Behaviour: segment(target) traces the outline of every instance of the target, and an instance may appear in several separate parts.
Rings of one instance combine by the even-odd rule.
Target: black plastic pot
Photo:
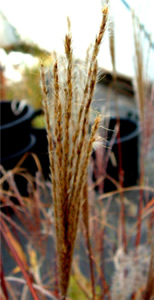
[[[116,163],[117,164],[113,165],[111,158],[109,159],[106,170],[104,170],[105,173],[114,179],[119,183],[120,181],[119,177],[120,173],[119,166],[121,160],[123,175],[123,186],[126,187],[136,185],[138,180],[139,174],[138,156],[139,154],[139,137],[140,131],[138,125],[138,121],[132,120],[128,118],[120,118],[120,130],[119,128],[120,135],[119,139],[118,134],[113,144],[111,152],[113,153]],[[116,186],[110,180],[106,178],[104,181],[104,187],[103,192],[109,192],[115,190]],[[110,118],[109,129],[114,130],[117,120],[116,118]],[[107,143],[106,144],[107,149],[108,149],[113,131],[108,131]],[[92,155],[94,159],[94,166],[95,170],[98,168],[95,157],[96,157],[95,151]],[[102,157],[102,168],[104,165],[104,157]],[[98,178],[93,174],[94,182]]]
[[[28,141],[27,145],[23,148],[17,149],[19,150],[7,156],[3,156],[1,159],[1,163],[3,166],[5,170],[10,170],[14,168],[23,156],[24,154],[28,152],[32,152],[34,148],[36,141],[36,139],[34,135],[30,134],[28,137],[27,141]],[[22,176],[18,174],[14,176],[15,182],[18,190],[22,196],[28,196],[28,191],[27,186],[28,188],[28,183],[26,179]],[[22,167],[26,169],[27,171],[28,172],[34,176],[37,169],[34,161],[32,157],[30,156],[28,156],[25,160],[22,165]],[[13,210],[8,207],[4,207],[6,208],[3,208],[3,212],[7,213],[12,214]],[[18,201],[15,197],[11,197],[12,202],[16,203],[17,205]],[[7,190],[8,189],[8,185],[5,181],[3,188]]]
[[[1,137],[1,155],[0,162],[5,170],[10,170],[14,168],[25,153],[29,152],[33,152],[34,146],[36,142],[35,136],[31,134],[31,121],[39,112],[38,110],[36,111],[29,105],[23,102],[15,101],[5,101],[0,101],[1,119],[0,129]],[[15,181],[18,189],[23,196],[27,195],[27,180],[22,177],[23,176],[15,175]],[[22,165],[27,171],[33,175],[35,175],[36,167],[32,157],[29,156]],[[12,198],[12,202],[16,202],[16,198]],[[5,183],[6,187],[3,188],[8,188],[6,181]]]
[[[49,159],[48,150],[48,145],[46,129],[44,128],[36,128],[32,127],[31,130],[32,134],[35,136],[36,140],[36,142],[33,150],[34,152],[37,156],[41,164],[42,169],[44,177],[47,179],[49,179],[50,175]]]
[[[34,135],[30,134],[26,139],[27,143],[22,149],[22,146],[18,147],[18,151],[12,152],[11,154],[3,155],[1,158],[1,163],[6,170],[11,169],[16,166],[16,165],[25,153],[30,152],[32,152],[34,148],[36,141],[36,139]]]
[[[1,157],[2,161],[7,160],[4,158],[14,155],[20,151],[28,146],[29,144],[30,127],[31,121],[39,112],[40,111],[35,111],[31,106],[26,104],[26,105],[21,106],[22,102],[8,101],[1,101],[0,103],[1,117],[0,132],[1,130]],[[13,111],[13,107],[14,105],[15,109]]]

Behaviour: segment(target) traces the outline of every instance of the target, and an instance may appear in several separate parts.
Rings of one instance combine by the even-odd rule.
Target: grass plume
[[[65,299],[68,287],[75,241],[76,237],[83,191],[87,178],[87,169],[93,145],[96,139],[96,134],[100,123],[101,117],[97,116],[89,134],[89,121],[90,107],[93,97],[97,75],[97,57],[106,26],[108,13],[108,8],[104,6],[101,26],[95,41],[90,61],[83,66],[78,62],[76,62],[73,56],[71,32],[69,18],[68,21],[68,33],[65,38],[65,57],[59,57],[55,53],[54,58],[54,63],[52,71],[45,71],[43,64],[41,67],[41,77],[44,100],[43,99],[46,122],[51,173],[52,189],[52,194],[54,205],[55,221],[58,259],[59,281],[62,299]]]

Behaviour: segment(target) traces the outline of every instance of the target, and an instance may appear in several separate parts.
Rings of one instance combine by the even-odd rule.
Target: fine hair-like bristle
[[[86,63],[82,65],[74,59],[72,47],[71,26],[69,18],[68,21],[68,33],[65,38],[65,57],[59,57],[55,52],[53,67],[51,71],[46,71],[41,65],[41,73],[42,89],[44,98],[43,100],[46,122],[47,133],[52,185],[52,194],[54,206],[57,248],[59,276],[59,282],[62,297],[65,299],[68,287],[75,241],[77,232],[81,202],[82,202],[83,190],[87,180],[87,170],[93,144],[98,138],[96,134],[102,117],[97,115],[90,133],[89,132],[89,122],[90,106],[92,102],[97,76],[97,57],[101,42],[105,31],[107,21],[108,9],[105,5],[103,12],[103,17],[99,33],[95,41],[91,56],[87,55]]]

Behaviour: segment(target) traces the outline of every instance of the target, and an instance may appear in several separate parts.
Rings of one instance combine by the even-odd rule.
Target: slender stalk
[[[85,230],[86,240],[88,252],[89,257],[90,273],[91,278],[92,294],[92,299],[95,300],[96,295],[95,288],[95,281],[94,266],[92,256],[92,250],[90,240],[89,223],[89,213],[88,196],[88,189],[87,180],[83,188],[83,195],[82,212],[82,217]]]

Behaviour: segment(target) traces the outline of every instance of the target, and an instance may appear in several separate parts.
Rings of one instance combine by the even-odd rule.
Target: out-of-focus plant
[[[134,241],[138,231],[138,198],[140,186],[133,189],[136,189],[134,201],[130,198],[133,188],[126,188],[123,190],[126,209],[125,222],[127,246],[127,252],[121,247],[122,231],[119,227],[120,217],[120,195],[118,191],[96,197],[94,186],[89,177],[88,192],[89,212],[88,216],[89,228],[89,234],[92,252],[89,254],[89,248],[87,242],[85,213],[80,221],[72,267],[68,292],[68,299],[91,299],[91,287],[89,259],[90,255],[93,262],[95,275],[95,299],[109,299],[113,300],[121,298],[125,300],[130,299],[138,299],[149,300],[151,296],[153,285],[153,253],[151,253],[153,240],[152,234],[153,230],[154,198],[151,198],[151,193],[154,193],[154,189],[145,186],[145,191],[146,203],[143,208],[141,217],[142,221],[142,234],[147,236],[145,240],[136,248]],[[41,176],[41,167],[36,157],[34,156],[39,171],[34,179],[22,166],[27,156],[27,154],[18,164],[15,168],[10,171],[5,171],[1,166],[1,172],[2,176],[0,180],[1,187],[0,194],[1,206],[0,221],[0,227],[3,249],[1,259],[1,293],[4,299],[30,299],[30,292],[34,300],[50,299],[55,300],[60,299],[58,281],[55,230],[53,224],[53,204],[51,201],[50,196],[52,185],[48,182],[44,182]],[[26,178],[28,185],[28,195],[22,196],[15,181],[16,176],[20,176]],[[6,265],[9,265],[12,259],[14,262],[12,269],[7,274],[5,263],[3,259],[4,251],[8,253]],[[13,216],[9,214],[9,207],[14,212]],[[7,191],[5,185],[6,181],[8,185]],[[12,202],[16,199],[18,203]]]
[[[44,116],[42,113],[41,115],[36,117],[32,120],[31,124],[33,128],[37,128],[42,129],[40,128],[45,128],[45,123]]]
[[[21,100],[25,99],[35,108],[41,108],[42,106],[42,95],[40,85],[40,63],[39,63],[32,66],[34,67],[29,67],[25,66],[24,68],[25,69],[21,71],[22,78],[20,82],[8,83],[6,87],[6,98],[11,100],[12,99],[16,99]],[[34,49],[33,46],[28,46],[24,48],[23,46],[22,52],[25,53],[30,53],[35,56],[36,56],[43,61],[45,66],[51,65],[52,63],[52,55],[50,55],[44,51],[39,49],[36,45]],[[19,50],[17,47],[16,51],[20,51],[20,47]],[[33,49],[33,51],[30,51],[30,49]],[[35,52],[35,48],[38,50],[36,51]]]
[[[19,82],[14,83],[7,86],[6,91],[6,98],[9,99],[16,99],[21,100],[26,99],[33,107],[38,108],[42,107],[42,97],[40,87],[39,89],[40,83],[40,76],[39,65],[32,68],[30,68],[26,67],[22,75],[22,80]]]

